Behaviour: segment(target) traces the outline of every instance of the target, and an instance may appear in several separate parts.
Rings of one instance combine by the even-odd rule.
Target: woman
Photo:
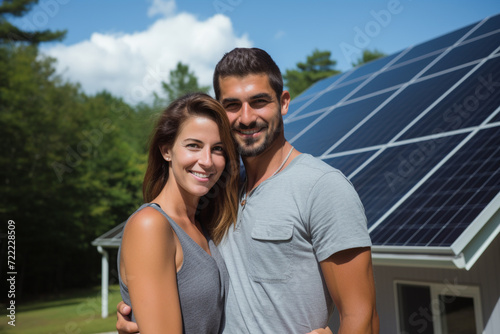
[[[214,240],[219,242],[228,226],[236,219],[237,208],[238,161],[226,114],[221,105],[206,94],[198,93],[185,96],[175,101],[162,113],[154,130],[149,150],[149,159],[143,185],[144,204],[127,220],[118,257],[119,264],[120,286],[123,300],[133,308],[132,318],[139,325],[142,334],[155,333],[219,333],[223,327],[224,300],[228,285],[228,277],[224,263],[214,244]]]

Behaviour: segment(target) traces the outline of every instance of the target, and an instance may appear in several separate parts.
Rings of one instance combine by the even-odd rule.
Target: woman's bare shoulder
[[[146,207],[134,214],[128,221],[125,227],[123,238],[125,239],[129,236],[140,237],[144,237],[150,240],[159,238],[167,238],[168,240],[172,240],[174,233],[166,217],[157,210],[151,207]]]

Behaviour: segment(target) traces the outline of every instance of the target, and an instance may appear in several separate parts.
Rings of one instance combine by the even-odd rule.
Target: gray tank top
[[[165,216],[179,239],[183,252],[183,263],[181,268],[177,273],[177,283],[183,323],[183,333],[189,334],[194,333],[221,333],[224,326],[224,309],[229,281],[228,273],[224,262],[217,248],[211,239],[206,235],[212,257],[193,240],[162,210],[158,204],[145,203],[136,212],[148,206],[156,209]],[[121,245],[118,251],[118,271],[120,290],[123,301],[127,304],[131,305],[130,297],[128,289],[121,279],[119,266]],[[132,321],[136,322],[132,311]],[[171,302],[166,299],[165,303]]]

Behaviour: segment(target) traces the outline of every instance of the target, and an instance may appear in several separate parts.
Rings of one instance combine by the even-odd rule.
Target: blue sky
[[[44,29],[68,29],[67,38],[61,43],[51,43],[43,46],[44,52],[58,59],[58,71],[69,80],[81,83],[84,90],[90,93],[106,89],[132,103],[150,99],[152,91],[157,91],[161,80],[168,81],[168,72],[179,61],[186,63],[195,71],[202,84],[211,84],[212,69],[223,54],[237,46],[253,46],[262,48],[269,52],[283,71],[294,67],[316,48],[331,51],[339,70],[347,70],[363,48],[376,49],[389,54],[500,13],[500,0],[447,0],[443,1],[417,0],[334,1],[322,0],[299,1],[245,0],[66,0],[40,0],[38,5],[22,20],[15,21],[20,27]]]

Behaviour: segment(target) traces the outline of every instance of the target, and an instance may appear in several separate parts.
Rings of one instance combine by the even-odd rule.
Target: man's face
[[[278,100],[272,87],[270,86],[268,76],[264,74],[252,74],[242,77],[229,76],[229,77],[219,78],[220,88],[220,101],[225,109],[231,125],[233,136],[238,147],[240,154],[244,157],[256,156],[267,150],[283,130],[283,125],[282,116],[286,114],[288,108],[289,96],[287,92],[279,98],[284,101]]]

